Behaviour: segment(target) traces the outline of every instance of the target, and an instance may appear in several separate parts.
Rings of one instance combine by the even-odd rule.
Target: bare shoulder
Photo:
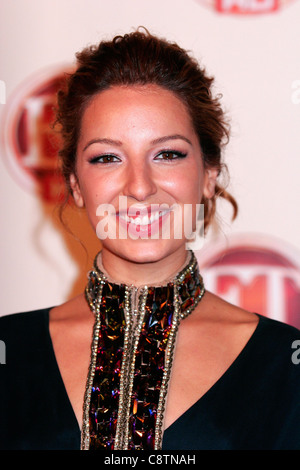
[[[50,311],[50,321],[55,322],[66,321],[73,322],[82,321],[88,317],[92,315],[84,294],[82,293],[77,296],[58,306],[57,306]]]
[[[87,335],[90,337],[90,332],[94,321],[94,317],[85,298],[84,294],[80,294],[74,298],[52,309],[50,313],[49,323],[51,336],[54,341],[59,338],[63,341],[70,337],[83,337]]]
[[[248,311],[230,303],[218,296],[210,292],[206,292],[198,307],[195,315],[191,316],[192,321],[202,324],[212,324],[215,326],[219,324],[223,326],[233,327],[238,326],[247,326],[251,329],[257,325],[259,319],[256,313]]]
[[[226,352],[233,358],[240,352],[251,337],[255,330],[259,321],[259,317],[255,313],[245,310],[226,301],[210,292],[206,292],[203,298],[193,313],[182,322],[182,335],[186,334],[187,337],[202,338],[202,345],[210,348],[214,345]]]

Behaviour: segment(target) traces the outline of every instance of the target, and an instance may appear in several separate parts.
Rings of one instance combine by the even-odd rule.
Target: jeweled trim
[[[166,399],[172,366],[177,333],[180,322],[193,311],[203,296],[205,291],[202,278],[199,273],[196,259],[192,251],[190,263],[171,281],[165,286],[173,286],[173,309],[171,324],[171,329],[167,333],[167,339],[163,350],[164,358],[163,376],[159,391],[155,426],[154,449],[159,450],[162,446],[163,428]],[[125,286],[125,305],[124,309],[125,325],[122,362],[120,376],[117,425],[114,440],[114,450],[129,449],[130,440],[129,429],[129,422],[133,392],[134,377],[136,362],[136,355],[145,316],[146,301],[151,289],[146,286],[139,289],[143,293],[138,297],[139,301],[136,313],[131,304],[131,297],[133,292],[137,292],[137,288],[130,286]],[[99,334],[101,326],[101,309],[103,286],[107,281],[105,275],[98,269],[96,257],[90,276],[90,283],[86,288],[86,297],[91,309],[95,315],[90,364],[84,401],[84,411],[82,431],[81,449],[86,450],[90,448],[90,418],[91,392],[95,375],[95,368],[99,343]],[[136,322],[133,324],[133,317]]]
[[[135,365],[135,357],[139,341],[140,335],[145,313],[145,303],[148,293],[147,285],[143,289],[142,299],[137,312],[137,323],[134,330],[131,315],[130,298],[131,292],[130,288],[126,288],[125,316],[128,329],[125,334],[124,345],[124,352],[122,364],[120,384],[119,410],[118,417],[118,421],[114,445],[114,450],[128,449],[129,441],[129,418],[131,403],[131,397],[133,385]],[[127,347],[128,343],[130,344],[130,348]]]
[[[102,280],[99,279],[100,287],[99,291],[99,295],[95,304],[90,302],[86,292],[86,297],[88,301],[91,308],[95,315],[95,321],[93,329],[93,337],[91,349],[91,357],[87,380],[86,388],[85,392],[83,412],[83,419],[81,437],[81,450],[88,450],[90,444],[89,421],[90,402],[91,398],[91,393],[95,371],[95,367],[97,358],[97,351],[99,336],[100,326],[100,308],[102,297],[102,293],[103,285]]]
[[[169,335],[166,349],[165,360],[165,365],[163,378],[160,393],[157,411],[156,425],[155,430],[155,437],[154,450],[160,450],[162,447],[163,427],[164,421],[165,406],[170,376],[173,360],[176,337],[180,320],[179,310],[180,308],[178,296],[178,291],[177,286],[178,285],[174,284],[174,312],[172,322],[172,327]]]

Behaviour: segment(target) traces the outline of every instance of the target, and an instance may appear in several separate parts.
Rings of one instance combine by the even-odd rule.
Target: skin
[[[129,207],[142,203],[148,207],[152,204],[164,204],[168,206],[200,203],[203,192],[207,198],[212,196],[217,172],[213,170],[204,171],[199,142],[191,124],[189,116],[182,102],[169,92],[154,86],[129,88],[120,87],[105,91],[96,97],[87,109],[82,120],[81,134],[78,144],[76,174],[71,176],[71,184],[76,204],[80,207],[85,207],[94,231],[100,219],[95,215],[99,204],[109,203],[118,211],[119,203],[119,196],[126,196]],[[141,239],[133,240],[129,237],[125,240],[107,239],[103,241],[102,257],[103,263],[114,280],[138,284],[146,282],[160,282],[179,269],[186,260],[185,239],[174,239],[146,240]],[[166,149],[186,154],[186,158],[163,159],[162,151]],[[114,161],[107,163],[101,163],[107,154],[113,156]],[[100,155],[99,163],[91,164],[90,160]],[[164,139],[164,142],[155,143],[158,139]],[[170,136],[182,136],[175,138],[166,138]],[[108,139],[117,143],[107,143]]]
[[[203,194],[208,198],[213,195],[218,170],[204,168],[200,144],[194,130],[187,110],[181,101],[172,93],[152,85],[140,87],[114,87],[95,96],[86,109],[82,119],[80,137],[77,149],[76,171],[70,178],[74,199],[78,207],[85,207],[92,227],[96,230],[99,218],[95,213],[99,204],[110,203],[117,211],[119,207],[119,196],[126,196],[129,206],[136,204],[176,204],[181,207],[185,204],[195,205],[200,202]],[[255,330],[258,320],[256,315],[229,304],[211,293],[207,292],[193,313],[182,322],[179,329],[165,415],[165,429],[210,389],[213,384],[223,375],[242,350]],[[50,311],[50,332],[58,365],[79,426],[82,424],[82,406],[90,355],[93,316],[82,294],[74,299]],[[175,239],[172,229],[170,239],[107,239],[102,241],[102,262],[106,271],[114,280],[136,285],[161,283],[178,271],[186,261],[185,239]],[[185,158],[177,158],[172,152],[180,152]]]

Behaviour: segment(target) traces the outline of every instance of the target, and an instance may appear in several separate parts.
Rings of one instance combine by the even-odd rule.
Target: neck
[[[101,253],[101,258],[98,258],[99,268],[100,266],[110,279],[118,283],[123,283],[129,285],[133,285],[137,287],[144,285],[158,285],[171,278],[183,268],[189,258],[189,252],[184,249],[173,253],[160,259],[142,262],[138,262],[123,258],[105,249],[103,249]]]

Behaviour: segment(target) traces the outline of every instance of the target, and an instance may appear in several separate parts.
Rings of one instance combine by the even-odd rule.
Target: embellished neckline
[[[93,268],[88,275],[88,282],[85,291],[85,296],[91,310],[95,313],[95,308],[96,300],[99,294],[100,286],[107,283],[112,287],[121,288],[125,288],[137,297],[146,291],[162,288],[168,286],[176,286],[183,291],[183,297],[185,301],[181,303],[181,318],[184,318],[192,312],[205,293],[205,289],[202,276],[199,271],[197,259],[193,251],[189,250],[187,254],[187,259],[183,266],[177,273],[161,283],[156,285],[141,285],[137,287],[133,284],[127,284],[114,281],[105,270],[102,264],[100,251],[94,259]],[[195,288],[197,284],[198,289]]]
[[[115,283],[108,279],[97,263],[97,256],[94,263],[94,267],[90,272],[85,292],[86,298],[95,317],[91,350],[91,358],[86,387],[81,442],[81,450],[161,450],[163,436],[165,404],[171,372],[177,334],[180,323],[193,311],[203,296],[205,291],[203,282],[194,253],[190,250],[188,262],[172,279],[159,286],[142,286],[138,287]]]

